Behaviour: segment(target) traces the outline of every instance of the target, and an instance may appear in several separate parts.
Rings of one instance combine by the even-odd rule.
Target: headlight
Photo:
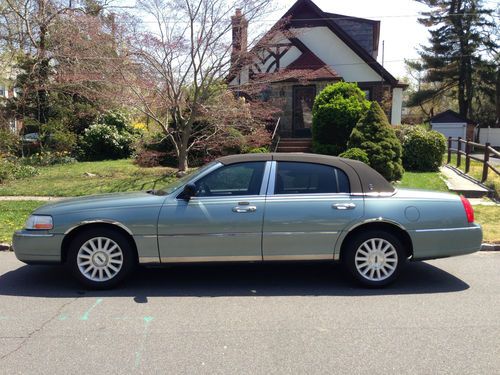
[[[32,230],[48,230],[53,229],[53,221],[51,216],[41,215],[33,215],[28,218],[28,219],[25,224],[25,229]]]

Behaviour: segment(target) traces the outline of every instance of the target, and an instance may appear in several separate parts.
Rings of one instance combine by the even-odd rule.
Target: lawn
[[[47,202],[33,201],[0,201],[0,243],[10,243],[14,230],[23,228],[22,227],[29,215],[32,211]]]
[[[160,188],[175,177],[171,176],[176,170],[169,168],[141,168],[132,163],[132,160],[118,160],[114,161],[88,162],[41,167],[39,175],[28,179],[12,180],[0,185],[0,196],[79,196],[91,194],[132,191]]]
[[[441,191],[447,192],[448,190],[446,185],[440,176],[440,172],[405,172],[401,181],[395,184],[397,186],[395,187],[418,189]]]

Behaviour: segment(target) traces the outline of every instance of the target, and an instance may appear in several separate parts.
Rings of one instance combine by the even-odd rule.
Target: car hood
[[[146,192],[129,192],[127,193],[118,193],[94,195],[75,198],[71,198],[65,199],[52,203],[43,206],[34,211],[34,214],[44,214],[48,215],[61,214],[73,212],[77,212],[87,210],[95,210],[117,208],[124,208],[140,206],[142,207],[150,205],[154,206],[162,204],[166,197],[150,194]]]

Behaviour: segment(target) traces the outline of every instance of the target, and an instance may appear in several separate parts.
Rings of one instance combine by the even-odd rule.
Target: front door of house
[[[316,88],[313,84],[309,86],[294,86],[293,91],[293,120],[292,124],[294,137],[303,138],[307,138],[311,137],[312,117],[312,109],[316,93]]]

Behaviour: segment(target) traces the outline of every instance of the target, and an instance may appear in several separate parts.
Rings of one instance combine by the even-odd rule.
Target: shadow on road
[[[469,285],[451,274],[424,262],[417,262],[408,264],[399,280],[385,289],[363,289],[353,282],[350,276],[340,265],[320,263],[256,264],[192,265],[172,266],[165,268],[141,268],[126,282],[116,289],[107,291],[93,291],[83,290],[62,266],[24,266],[0,276],[0,295],[60,298],[74,297],[80,295],[90,296],[133,297],[137,303],[147,303],[149,297],[215,297],[238,296],[358,296],[445,293],[462,291],[468,289]]]

